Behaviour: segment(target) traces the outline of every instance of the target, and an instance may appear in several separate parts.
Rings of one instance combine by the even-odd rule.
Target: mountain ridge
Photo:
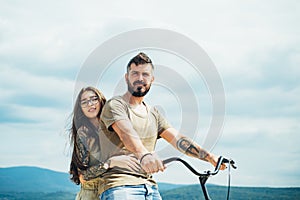
[[[74,199],[76,193],[80,190],[80,186],[73,183],[69,178],[69,174],[66,173],[44,168],[31,166],[16,166],[12,167],[0,168],[0,199],[13,199],[48,200],[52,199],[61,200],[68,200]],[[235,186],[231,188],[230,198],[235,200],[244,199],[268,200],[277,199],[285,200],[286,199],[300,199],[300,187],[275,188],[269,187],[239,187]],[[161,195],[164,200],[178,199],[187,199],[191,200],[203,197],[203,195],[199,184],[189,184],[191,185],[181,184],[163,183],[159,182],[158,184]],[[217,185],[207,184],[208,191],[212,198],[213,199],[225,199],[227,192],[227,187]]]
[[[78,186],[71,182],[67,173],[61,172],[56,171],[44,168],[32,166],[16,166],[12,167],[0,167],[0,180],[1,184],[0,191],[3,192],[15,191],[22,192],[53,192],[64,191],[73,192],[78,190]]]
[[[11,167],[0,167],[0,181],[1,185],[0,188],[0,192],[48,192],[50,193],[63,191],[68,192],[78,192],[81,187],[73,183],[69,178],[69,173],[61,172],[50,169],[34,166],[13,166]],[[170,190],[185,186],[188,186],[185,184],[176,184],[160,182],[159,185],[160,190],[164,191],[165,190]]]

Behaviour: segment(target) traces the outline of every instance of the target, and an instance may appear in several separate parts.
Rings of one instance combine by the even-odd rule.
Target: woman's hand
[[[84,178],[82,174],[79,174],[79,179],[81,184],[82,184],[86,183],[86,179],[85,181]]]

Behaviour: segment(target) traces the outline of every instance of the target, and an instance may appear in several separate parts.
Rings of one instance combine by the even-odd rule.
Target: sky
[[[46,2],[34,0],[24,1],[8,1],[0,0],[0,133],[2,138],[0,142],[0,167],[21,166],[36,166],[64,172],[68,172],[70,157],[67,132],[77,81],[85,62],[99,46],[117,36],[129,31],[148,28],[167,30],[183,35],[198,44],[212,61],[222,82],[225,96],[225,118],[220,135],[214,146],[210,148],[213,153],[234,159],[238,166],[238,170],[232,171],[232,185],[243,186],[300,187],[299,159],[300,147],[298,143],[300,136],[300,25],[299,1],[293,0],[259,1],[255,0],[237,1],[198,0],[184,1],[120,1],[70,1],[66,0]],[[151,58],[162,70],[146,99],[150,103],[160,107],[162,112],[174,127],[184,132],[196,124],[197,133],[185,133],[201,145],[205,139],[212,117],[212,92],[203,77],[196,76],[191,64],[178,55],[159,49],[145,49]],[[108,98],[120,92],[125,84],[123,79],[126,63],[136,51],[132,50],[124,53],[118,57],[108,66],[108,70],[96,86],[100,88]],[[156,181],[183,184],[197,184],[199,180],[178,164],[171,164],[164,173],[155,174]],[[169,149],[169,145],[159,140],[157,147],[160,156],[164,158],[180,154]],[[219,176],[211,178],[210,183],[226,185],[227,172],[223,171]],[[198,168],[204,170],[211,167],[206,163],[180,155]],[[166,80],[172,81],[172,76],[168,76],[168,69],[179,77],[172,86],[159,84]],[[191,91],[195,97],[195,101],[189,96]],[[180,126],[187,119],[187,127]]]

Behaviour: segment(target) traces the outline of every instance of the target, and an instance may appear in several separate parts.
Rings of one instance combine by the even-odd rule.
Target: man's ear
[[[154,81],[155,77],[153,76],[152,75],[151,83]]]
[[[128,73],[125,73],[125,77],[124,75],[126,83],[128,82]]]

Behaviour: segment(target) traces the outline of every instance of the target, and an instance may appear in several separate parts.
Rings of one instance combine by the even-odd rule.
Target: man
[[[133,154],[140,162],[141,170],[136,170],[135,166],[124,168],[113,168],[104,173],[103,178],[103,182],[100,188],[101,200],[124,199],[139,199],[143,200],[147,199],[156,200],[161,198],[157,189],[156,183],[152,178],[151,174],[160,171],[164,171],[165,167],[162,162],[154,152],[155,145],[158,138],[163,138],[177,149],[187,155],[209,162],[215,166],[217,162],[218,157],[208,152],[195,143],[190,139],[171,127],[157,109],[151,107],[144,102],[144,97],[148,92],[154,80],[153,72],[154,67],[149,57],[145,53],[140,53],[130,60],[127,66],[127,72],[124,76],[128,86],[127,92],[122,96],[114,97],[107,102],[103,109],[101,116],[102,124],[100,133],[102,158],[108,159],[112,155],[124,154],[128,155]],[[225,165],[221,167],[224,169]]]

